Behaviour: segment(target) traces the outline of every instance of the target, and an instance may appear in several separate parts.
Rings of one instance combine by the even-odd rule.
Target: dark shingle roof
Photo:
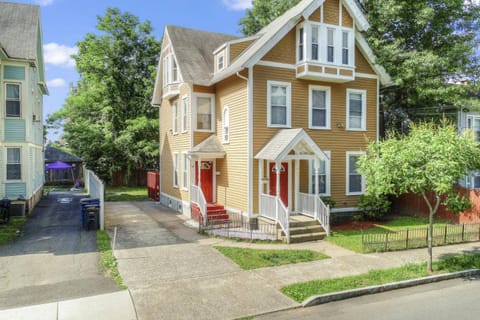
[[[61,161],[67,163],[82,162],[82,159],[74,155],[57,148],[48,146],[45,149],[45,163],[51,163],[57,161]]]
[[[37,56],[37,42],[39,29],[40,17],[39,6],[6,2],[0,2],[0,45],[10,58],[24,59],[31,60],[35,60]]]
[[[228,41],[238,39],[238,37],[225,34],[208,32],[186,28],[175,26],[167,26],[166,29],[170,38],[180,70],[184,82],[205,85],[209,84],[214,72],[214,57],[213,52],[223,44]]]

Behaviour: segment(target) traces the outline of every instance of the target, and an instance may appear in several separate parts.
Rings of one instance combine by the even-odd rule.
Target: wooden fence
[[[362,231],[362,245],[365,252],[391,251],[427,247],[428,245],[428,227],[412,228],[393,231],[367,232]],[[437,246],[451,244],[474,241],[480,241],[480,223],[478,224],[466,224],[454,225],[434,226],[432,240],[433,246]]]

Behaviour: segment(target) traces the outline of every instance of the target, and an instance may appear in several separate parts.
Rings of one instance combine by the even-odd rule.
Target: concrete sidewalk
[[[382,269],[426,261],[427,249],[422,249],[374,254],[358,254],[324,241],[288,245],[278,244],[256,244],[204,237],[198,234],[196,230],[187,227],[183,216],[152,202],[125,203],[107,203],[106,212],[106,225],[111,231],[116,225],[117,233],[116,255],[119,265],[119,270],[132,295],[139,319],[233,319],[301,306],[298,303],[283,295],[279,290],[283,286],[299,282],[361,274],[373,269]],[[328,254],[332,259],[245,271],[214,249],[215,245],[260,248],[283,249],[309,249]],[[467,243],[458,245],[434,248],[435,259],[450,254],[465,252],[479,252],[480,243]]]
[[[111,320],[136,320],[137,318],[135,310],[129,292],[125,290],[112,293],[83,298],[31,306],[0,311],[0,320],[13,320],[72,320],[94,319]]]

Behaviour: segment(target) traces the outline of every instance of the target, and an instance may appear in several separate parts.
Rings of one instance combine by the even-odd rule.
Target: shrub
[[[336,203],[332,198],[327,196],[325,196],[321,197],[321,198],[325,205],[329,205],[330,209],[334,208],[336,204]]]
[[[363,212],[365,217],[372,219],[379,219],[383,217],[390,209],[391,203],[386,196],[381,196],[363,195],[359,198],[358,206]]]

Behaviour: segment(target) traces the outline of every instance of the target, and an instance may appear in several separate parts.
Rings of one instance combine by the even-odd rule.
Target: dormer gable
[[[259,36],[252,36],[250,37],[242,38],[229,41],[223,44],[213,52],[214,58],[214,75],[224,70],[254,42]]]

